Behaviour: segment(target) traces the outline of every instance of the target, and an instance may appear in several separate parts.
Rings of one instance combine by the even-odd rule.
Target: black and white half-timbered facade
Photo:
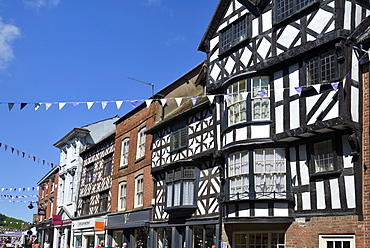
[[[220,230],[218,197],[220,190],[220,182],[218,162],[213,156],[215,145],[215,134],[213,112],[213,107],[206,97],[200,97],[204,92],[204,83],[206,69],[203,63],[157,94],[166,100],[166,105],[158,103],[158,119],[156,125],[147,131],[153,135],[152,152],[152,174],[154,182],[153,219],[150,224],[152,241],[150,247],[160,248],[165,247],[211,247],[218,243],[218,234]],[[175,103],[180,99],[181,104]]]
[[[104,230],[107,214],[111,212],[111,197],[112,175],[113,157],[115,138],[115,130],[113,130],[95,144],[87,148],[79,154],[83,159],[81,179],[79,183],[79,195],[77,205],[77,216],[72,222],[73,225],[74,247],[94,247],[99,246],[100,242],[105,241],[105,234]]]
[[[222,186],[220,198],[220,209],[223,227],[219,247],[298,247],[355,247],[355,243],[361,238],[354,224],[362,219],[362,194],[361,135],[362,93],[359,66],[360,57],[356,49],[356,37],[369,26],[369,3],[364,1],[328,0],[221,0],[198,49],[207,53],[207,95],[218,95],[214,111],[214,135],[217,139],[215,150],[221,151],[215,157],[223,157],[221,176]],[[174,157],[167,155],[157,161],[169,160]],[[336,222],[338,226],[329,226],[330,221]],[[159,144],[152,148],[164,147]],[[157,163],[154,156],[153,166]]]

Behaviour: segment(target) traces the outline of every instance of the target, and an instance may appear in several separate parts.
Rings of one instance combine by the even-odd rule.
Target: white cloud
[[[157,6],[161,5],[161,0],[148,0],[145,2],[149,5],[159,5]]]
[[[45,6],[54,7],[55,7],[59,4],[60,0],[24,0],[24,2],[26,5],[36,9],[38,9]]]
[[[170,33],[168,38],[165,44],[168,46],[175,45],[179,43],[181,43],[185,41],[185,36],[176,34]]]
[[[13,53],[12,44],[12,42],[16,39],[20,37],[20,29],[14,25],[4,23],[0,16],[0,70],[4,70],[7,66],[10,61],[12,61],[15,57]]]

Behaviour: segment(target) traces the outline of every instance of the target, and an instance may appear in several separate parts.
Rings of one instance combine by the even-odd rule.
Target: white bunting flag
[[[116,105],[117,109],[120,109],[121,105],[122,105],[123,101],[116,101]]]
[[[165,98],[160,100],[162,105],[162,107],[164,107],[168,99]]]
[[[244,92],[240,93],[244,100],[246,100],[248,96],[248,92]]]
[[[314,89],[315,89],[318,94],[320,94],[320,92],[321,84],[316,84],[312,85]]]
[[[149,108],[152,102],[152,99],[149,99],[145,100],[147,108]]]
[[[64,103],[62,102],[63,103],[58,103],[59,107],[59,111],[60,110],[66,105],[65,101]]]
[[[208,99],[210,103],[213,103],[215,96],[216,95],[207,95]]]
[[[178,107],[181,105],[182,99],[183,98],[175,98],[175,100],[177,104]]]
[[[93,106],[94,102],[87,102],[87,108],[89,109]]]
[[[48,110],[52,105],[52,103],[45,103],[45,109]]]
[[[35,103],[35,108],[34,108],[36,112],[38,110],[41,105],[40,103]]]
[[[103,111],[104,110],[108,104],[108,101],[104,101],[102,102],[101,103]]]

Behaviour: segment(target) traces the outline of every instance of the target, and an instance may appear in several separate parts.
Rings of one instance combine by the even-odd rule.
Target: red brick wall
[[[57,201],[58,181],[59,175],[58,177],[58,172],[56,172],[46,179],[45,180],[43,184],[39,185],[39,191],[38,204],[33,204],[36,209],[37,209],[40,204],[45,202],[45,200],[47,200],[46,209],[46,216],[37,216],[36,220],[38,222],[42,220],[43,221],[48,220],[52,218],[52,215],[55,215],[57,211]],[[53,208],[52,213],[50,213],[51,202],[50,201],[50,197],[54,197]]]
[[[144,108],[135,113],[131,116],[124,120],[121,120],[116,126],[116,135],[114,157],[114,162],[112,180],[112,212],[118,212],[118,205],[119,183],[123,181],[127,181],[126,211],[135,209],[134,202],[135,198],[135,178],[139,175],[143,175],[144,188],[143,191],[143,208],[150,207],[153,196],[153,182],[151,174],[151,146],[152,136],[147,134],[146,137],[145,154],[143,158],[137,160],[136,158],[138,134],[141,128],[146,127],[147,130],[154,126],[155,118],[155,107],[156,103],[152,103],[149,108]],[[121,145],[121,141],[128,136],[130,140],[129,146],[128,161],[128,166],[120,169]]]

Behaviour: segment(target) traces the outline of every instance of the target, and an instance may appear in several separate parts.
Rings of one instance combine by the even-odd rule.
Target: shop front
[[[37,236],[38,242],[42,244],[46,241],[48,241],[52,244],[53,243],[54,227],[51,220],[50,220],[39,223],[35,226],[37,231]]]
[[[106,227],[111,244],[108,244],[109,246],[121,248],[123,243],[127,243],[129,248],[144,248],[148,247],[149,242],[148,238],[149,234],[149,222],[151,218],[151,208],[135,211],[130,211],[122,213],[116,213],[108,215],[108,219]]]
[[[73,248],[94,248],[98,246],[103,240],[104,246],[108,246],[106,245],[105,230],[104,232],[105,223],[105,218],[88,218],[84,219],[76,220],[72,222],[72,227],[74,240],[73,241]]]

